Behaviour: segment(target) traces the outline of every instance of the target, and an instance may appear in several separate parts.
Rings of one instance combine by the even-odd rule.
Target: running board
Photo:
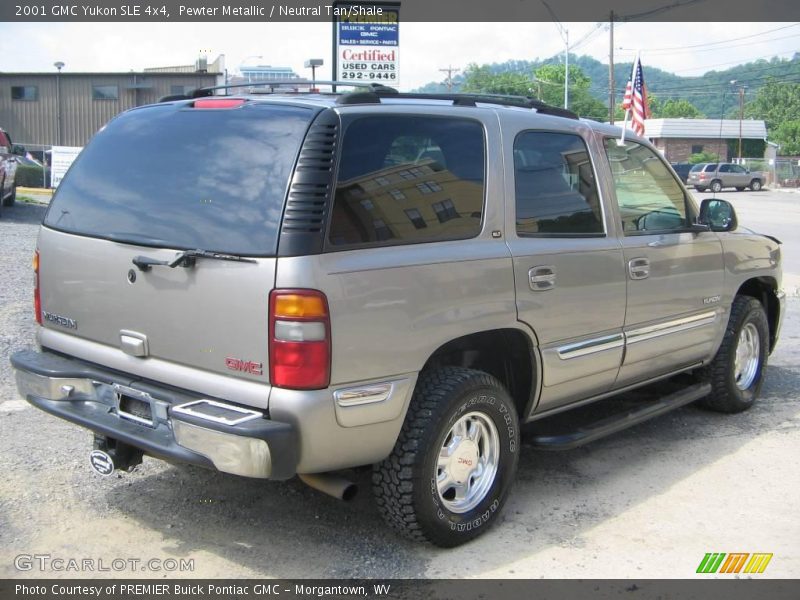
[[[711,386],[708,382],[693,385],[629,411],[601,419],[570,432],[557,435],[534,435],[525,441],[534,447],[545,450],[569,450],[618,432],[664,414],[693,402],[708,395],[711,391]],[[548,419],[544,419],[538,423],[545,423]]]

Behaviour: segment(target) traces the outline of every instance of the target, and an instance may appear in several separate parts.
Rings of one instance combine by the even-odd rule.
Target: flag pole
[[[632,99],[634,91],[633,88],[635,81],[636,73],[640,58],[640,52],[637,53],[632,69],[631,77],[629,81],[629,84],[631,88]],[[627,126],[628,122],[628,118],[630,114],[631,108],[627,108],[625,113],[620,142],[621,145],[624,145],[625,141]],[[632,108],[632,102],[631,105]]]

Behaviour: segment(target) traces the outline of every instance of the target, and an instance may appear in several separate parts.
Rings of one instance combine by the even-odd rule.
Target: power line
[[[703,47],[713,45],[725,44],[730,42],[744,40],[793,27],[800,25],[800,23],[794,23],[789,25],[788,25],[746,36],[713,42],[709,42],[705,43],[688,46],[673,47],[655,48],[647,49],[647,52],[671,51],[689,49]],[[620,48],[623,50],[632,50],[630,49]]]
[[[732,48],[743,47],[748,47],[760,44],[764,44],[792,38],[800,37],[800,34],[794,34],[792,35],[784,36],[753,42],[749,42],[742,44],[734,44],[727,46],[721,46],[713,48],[709,48],[689,50],[682,50],[665,51],[661,52],[649,49],[645,50],[646,55],[666,53],[673,54],[694,54],[704,52],[716,52]],[[634,53],[637,51],[633,49],[620,48],[620,51]]]

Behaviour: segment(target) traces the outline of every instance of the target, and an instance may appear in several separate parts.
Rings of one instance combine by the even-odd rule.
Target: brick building
[[[648,119],[645,123],[645,134],[662,153],[669,162],[687,162],[690,155],[702,152],[709,152],[719,155],[721,161],[730,161],[733,157],[729,152],[728,140],[738,141],[740,133],[740,121],[736,119],[707,119],[665,118],[663,119]],[[743,140],[766,140],[767,134],[766,126],[764,120],[742,120],[741,125],[741,136]]]

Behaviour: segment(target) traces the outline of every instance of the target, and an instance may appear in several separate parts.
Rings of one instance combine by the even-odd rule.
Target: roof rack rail
[[[378,103],[382,97],[390,97],[406,99],[426,99],[452,101],[454,106],[475,106],[479,103],[534,109],[539,113],[573,119],[580,119],[577,114],[569,110],[553,106],[531,97],[495,94],[447,93],[400,93],[393,89],[382,86],[377,86],[366,92],[360,91],[340,96],[338,104]]]
[[[218,90],[226,90],[240,88],[268,88],[267,93],[273,93],[276,88],[305,86],[306,85],[315,87],[322,86],[338,87],[336,86],[362,88],[373,90],[392,91],[397,94],[395,89],[376,83],[345,81],[317,80],[312,82],[305,80],[291,79],[274,81],[241,83],[198,88],[191,92],[186,98],[193,98],[209,96]],[[167,98],[178,99],[169,96]]]

